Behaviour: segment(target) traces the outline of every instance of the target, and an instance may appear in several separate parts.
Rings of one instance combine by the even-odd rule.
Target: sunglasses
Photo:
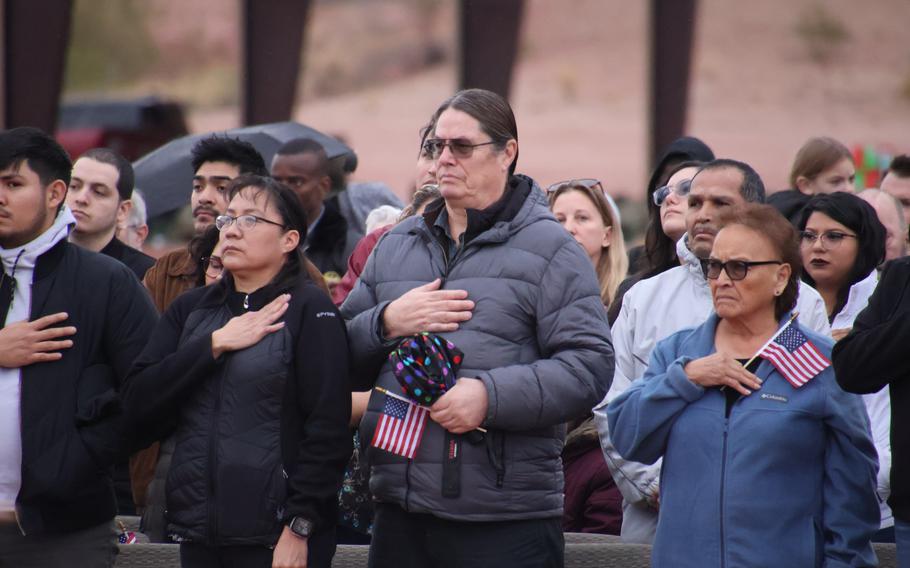
[[[752,261],[730,260],[725,262],[715,259],[708,259],[705,263],[705,274],[708,279],[718,279],[722,270],[726,272],[730,280],[737,281],[743,280],[747,275],[750,268],[754,266],[777,264],[785,264],[781,261]]]
[[[460,159],[466,159],[471,157],[475,148],[477,147],[496,144],[494,141],[472,144],[470,140],[458,138],[459,139],[443,139],[435,138],[426,140],[423,145],[423,150],[426,155],[432,159],[438,159],[447,146],[455,158]]]
[[[596,189],[604,193],[605,193],[602,183],[598,180],[593,178],[582,178],[580,179],[575,179],[562,181],[549,185],[546,190],[547,194],[552,194],[566,187],[571,187],[580,186],[589,189]]]
[[[691,179],[683,180],[674,185],[665,185],[656,189],[652,195],[653,203],[659,208],[669,196],[671,192],[681,197],[688,195],[691,187]]]

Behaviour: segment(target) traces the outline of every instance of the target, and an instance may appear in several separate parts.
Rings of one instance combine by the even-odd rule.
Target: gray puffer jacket
[[[383,308],[409,290],[442,277],[445,288],[466,290],[475,307],[472,318],[447,335],[466,355],[458,376],[479,378],[486,386],[489,404],[484,426],[488,431],[485,436],[452,436],[430,419],[415,458],[410,460],[371,447],[368,454],[372,468],[370,489],[379,501],[394,503],[411,512],[429,513],[442,518],[466,521],[489,521],[557,517],[563,511],[563,478],[561,457],[566,422],[585,414],[607,393],[613,373],[613,353],[607,321],[593,267],[585,252],[549,213],[544,194],[528,177],[513,176],[502,200],[485,211],[468,213],[492,218],[449,259],[433,225],[443,208],[433,203],[424,216],[404,220],[381,239],[367,263],[361,278],[341,309],[347,321],[354,368],[376,379],[374,384],[400,393],[386,356],[396,342],[382,342],[381,319]],[[375,390],[360,428],[365,448],[370,442],[385,398]],[[456,488],[449,483],[453,457],[459,471]],[[451,456],[452,439],[458,442],[457,456]]]

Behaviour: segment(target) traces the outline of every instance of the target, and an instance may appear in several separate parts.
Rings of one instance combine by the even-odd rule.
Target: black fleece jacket
[[[906,355],[910,343],[910,258],[901,258],[888,263],[883,270],[879,283],[867,306],[856,319],[851,333],[835,345],[833,352],[833,362],[838,383],[847,391],[861,394],[875,392],[889,385],[892,411],[891,422],[892,463],[891,468],[891,494],[888,502],[896,518],[910,523],[910,414],[906,410],[910,405],[910,358]]]
[[[291,292],[291,301],[283,319],[293,338],[293,359],[282,397],[281,441],[282,457],[288,477],[285,519],[301,516],[312,521],[321,529],[335,524],[337,495],[344,469],[353,448],[348,424],[352,410],[348,374],[348,349],[345,325],[332,301],[308,279],[300,279]],[[180,344],[179,340],[188,317],[196,309],[225,301],[234,315],[260,309],[282,292],[267,287],[250,294],[245,308],[246,295],[235,291],[231,279],[227,277],[219,283],[188,291],[176,299],[167,310],[132,370],[124,399],[137,435],[137,447],[162,439],[173,431],[181,405],[189,398],[189,394],[211,375],[220,373],[230,351],[215,360],[212,355],[211,334]]]

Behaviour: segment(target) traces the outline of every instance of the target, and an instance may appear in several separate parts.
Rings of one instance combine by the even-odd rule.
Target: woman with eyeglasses
[[[878,266],[884,261],[885,253],[886,231],[873,208],[862,199],[851,193],[837,192],[812,196],[804,208],[799,221],[802,260],[805,267],[803,280],[816,288],[825,301],[835,341],[839,341],[851,331],[855,319],[866,306],[878,283]],[[887,388],[878,392],[862,395],[872,426],[873,437],[879,458],[878,491],[881,503],[881,529],[874,540],[884,542],[893,542],[893,516],[886,500],[890,492],[891,445],[890,441],[891,413],[890,395]]]
[[[557,183],[550,186],[547,190],[550,209],[556,218],[582,247],[595,267],[601,291],[601,299],[605,307],[609,306],[618,286],[626,276],[628,263],[618,209],[612,199],[606,194],[600,181],[593,179],[577,179]]]
[[[865,306],[877,283],[877,267],[885,260],[885,230],[872,207],[856,195],[844,192],[814,195],[807,203],[802,211],[798,225],[801,237],[801,254],[805,269],[803,280],[817,289],[825,302],[835,339],[839,339],[848,333],[856,314]]]
[[[829,362],[833,341],[801,326],[790,314],[796,304],[801,268],[799,241],[793,226],[770,206],[750,204],[735,212],[717,234],[706,268],[715,312],[703,325],[673,334],[656,345],[646,375],[609,404],[608,417],[614,446],[628,459],[650,464],[663,457],[659,520],[652,551],[653,567],[751,566],[802,567],[878,565],[869,540],[878,527],[879,513],[875,492],[876,457],[862,400],[839,389]],[[778,346],[765,349],[775,337]]]
[[[334,530],[338,487],[352,446],[348,426],[351,402],[348,381],[348,351],[343,321],[331,301],[306,274],[302,245],[306,232],[306,216],[294,192],[269,177],[241,176],[232,182],[227,212],[215,219],[224,273],[218,283],[186,292],[167,309],[150,342],[135,364],[123,397],[139,439],[159,439],[173,432],[175,446],[166,483],[168,532],[181,546],[181,562],[184,567],[233,566],[329,566],[334,552]]]

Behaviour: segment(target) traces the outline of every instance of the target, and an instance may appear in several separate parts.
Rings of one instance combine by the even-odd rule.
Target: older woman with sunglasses
[[[556,218],[582,247],[591,260],[597,274],[601,291],[601,299],[605,306],[609,306],[618,286],[626,276],[628,262],[618,208],[610,196],[606,194],[600,181],[593,179],[579,179],[559,182],[550,186],[547,190],[550,209]]]
[[[232,183],[228,208],[214,223],[220,232],[220,254],[225,271],[219,282],[184,293],[166,311],[148,346],[136,361],[124,395],[128,412],[141,439],[160,439],[173,431],[175,446],[166,484],[168,531],[181,545],[181,564],[188,567],[230,566],[329,566],[333,555],[336,495],[351,448],[349,431],[350,399],[346,337],[342,319],[328,297],[307,277],[302,248],[306,231],[305,214],[294,192],[270,178],[243,175]]]
[[[678,332],[658,343],[645,376],[611,403],[607,412],[615,446],[626,458],[650,464],[663,457],[660,516],[651,559],[655,567],[752,566],[801,567],[877,565],[869,539],[878,527],[878,503],[875,495],[876,457],[862,400],[839,389],[829,362],[832,340],[802,327],[790,314],[797,298],[801,261],[797,236],[792,226],[770,206],[750,205],[735,213],[717,235],[706,266],[715,312],[702,326]]]

